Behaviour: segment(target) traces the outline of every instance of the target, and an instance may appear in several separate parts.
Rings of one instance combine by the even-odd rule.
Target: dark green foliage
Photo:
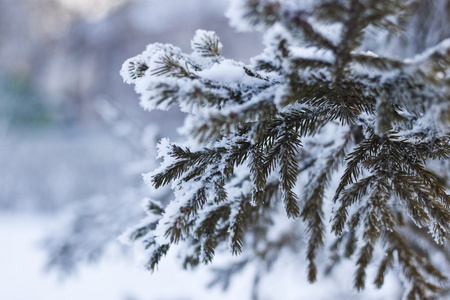
[[[302,9],[299,1],[290,5],[277,1],[243,0],[243,17],[249,25],[269,31],[270,40],[264,53],[256,58],[252,64],[246,65],[220,57],[221,45],[214,33],[199,31],[193,41],[194,55],[176,54],[156,52],[155,65],[146,74],[151,95],[141,92],[154,107],[168,107],[176,103],[191,114],[188,124],[184,129],[195,142],[185,144],[165,143],[164,164],[151,175],[151,182],[156,188],[172,183],[176,199],[163,211],[157,210],[159,223],[137,228],[130,238],[139,239],[153,231],[166,233],[151,256],[149,265],[152,270],[170,244],[183,242],[191,247],[191,253],[185,257],[185,266],[196,266],[199,262],[210,263],[221,245],[226,244],[233,255],[241,254],[245,259],[223,269],[214,282],[227,286],[231,275],[250,263],[259,263],[261,272],[269,271],[278,255],[285,250],[298,254],[300,248],[305,247],[309,282],[315,282],[320,268],[317,258],[325,245],[331,244],[329,272],[343,259],[355,259],[354,288],[362,291],[371,275],[367,273],[369,264],[378,267],[373,279],[376,288],[382,286],[389,271],[397,269],[411,286],[406,299],[433,299],[444,292],[446,267],[437,266],[431,253],[439,253],[448,264],[450,255],[444,244],[450,237],[450,197],[448,193],[448,172],[438,177],[429,166],[436,161],[447,163],[450,156],[450,89],[447,71],[450,66],[450,42],[445,42],[414,60],[398,60],[359,50],[369,29],[398,31],[411,10],[408,1],[367,0],[335,1],[318,1],[312,9]],[[224,66],[243,75],[231,83],[201,75],[212,66]],[[315,22],[341,25],[340,38],[336,40],[326,35]],[[275,237],[269,233],[281,215],[291,219]],[[334,203],[330,236],[325,217],[331,199]],[[130,69],[138,80],[141,73],[133,65]],[[342,174],[336,188],[334,179],[341,169]],[[445,72],[442,79],[435,72]],[[330,189],[335,198],[329,199]]]
[[[230,219],[230,225],[229,230],[231,237],[230,243],[231,253],[234,255],[240,254],[243,249],[245,228],[247,224],[247,218],[249,214],[249,203],[248,199],[245,199],[243,194],[243,201],[235,203],[233,206],[238,206],[233,208],[238,211],[235,216]]]
[[[295,156],[298,154],[298,149],[301,145],[297,132],[281,126],[280,133],[269,152],[267,156],[269,168],[274,168],[276,159],[279,161],[280,168],[279,172],[280,176],[280,189],[287,216],[291,218],[295,218],[299,216],[300,212],[297,195],[292,191],[295,184],[299,166]]]

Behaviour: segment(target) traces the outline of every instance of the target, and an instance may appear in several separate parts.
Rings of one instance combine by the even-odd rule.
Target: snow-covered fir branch
[[[224,244],[234,256],[248,250],[264,264],[270,251],[305,247],[309,282],[316,281],[320,262],[316,259],[330,239],[335,241],[330,249],[336,265],[342,257],[353,259],[356,265],[354,287],[358,290],[365,289],[368,265],[375,265],[378,269],[374,284],[381,288],[386,273],[394,268],[405,281],[405,299],[432,299],[443,295],[448,267],[436,264],[432,253],[444,254],[448,266],[448,249],[441,247],[450,237],[450,197],[448,193],[449,180],[434,173],[427,165],[433,161],[448,161],[450,154],[450,43],[449,39],[413,58],[397,59],[362,49],[364,38],[368,31],[399,31],[415,1],[346,0],[328,1],[234,0],[228,13],[237,28],[265,31],[265,51],[247,64],[222,57],[222,44],[214,32],[198,30],[192,41],[192,53],[187,54],[172,45],[152,44],[141,54],[126,61],[120,71],[126,83],[134,84],[144,110],[165,109],[175,105],[188,114],[183,131],[187,141],[178,145],[163,139],[160,145],[161,167],[145,176],[146,182],[157,187],[172,184],[174,200],[161,211],[158,223],[141,224],[129,234],[132,239],[144,241],[151,240],[149,269],[153,269],[171,244],[182,243],[194,250],[183,259],[191,266],[212,261],[216,250],[221,252]],[[292,230],[289,223],[301,219],[303,231],[283,231],[274,236],[270,231],[278,226]],[[417,247],[415,239],[419,233],[427,246]],[[143,228],[150,228],[146,235],[135,234]],[[387,255],[380,260],[376,255],[381,251]]]

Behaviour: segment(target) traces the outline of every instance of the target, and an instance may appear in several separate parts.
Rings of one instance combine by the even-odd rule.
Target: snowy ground
[[[104,257],[98,265],[82,266],[77,274],[62,281],[53,273],[44,273],[45,253],[39,248],[39,243],[48,231],[57,225],[51,216],[42,216],[18,214],[9,214],[1,213],[0,218],[0,238],[3,242],[0,252],[0,300],[70,300],[91,299],[120,300],[156,300],[247,299],[239,297],[246,289],[243,282],[237,282],[230,294],[224,296],[219,289],[205,289],[208,277],[208,271],[204,269],[193,273],[180,270],[170,256],[162,262],[158,272],[151,274],[137,268],[131,259],[123,257],[113,250]]]

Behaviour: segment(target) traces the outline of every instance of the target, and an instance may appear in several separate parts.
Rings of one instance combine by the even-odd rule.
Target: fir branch
[[[361,173],[361,163],[376,152],[380,144],[380,138],[372,134],[360,143],[355,149],[355,150],[346,157],[346,160],[348,160],[347,167],[342,177],[339,185],[335,193],[333,200],[335,203],[339,198],[341,193],[347,185],[352,183],[356,181]]]
[[[365,210],[367,211],[367,215],[365,218],[365,229],[363,235],[363,239],[369,243],[374,244],[382,232],[387,231],[391,231],[395,229],[396,221],[395,217],[386,204],[390,197],[392,191],[387,176],[378,174],[375,182],[374,183],[368,198]]]
[[[141,61],[130,61],[128,67],[129,76],[133,79],[135,80],[144,76],[146,71],[149,69],[149,68],[145,62]]]
[[[182,195],[183,198],[189,196],[183,205],[179,207],[179,212],[175,213],[174,215],[162,218],[166,222],[162,222],[165,228],[165,232],[164,236],[172,243],[177,243],[181,240],[189,236],[191,231],[194,227],[200,211],[204,208],[208,201],[212,203],[219,204],[226,201],[227,195],[224,185],[224,178],[222,173],[218,171],[218,166],[210,168],[207,172],[198,174],[194,176],[187,174],[190,178],[184,182],[177,182],[181,189],[190,181],[194,183],[200,182],[200,184],[193,184],[193,189],[186,191],[186,195]],[[207,250],[211,255],[211,247],[215,247],[214,239],[210,238],[207,245]]]
[[[365,92],[367,88],[365,84],[353,81],[348,81],[343,79],[337,84],[333,86],[331,82],[318,77],[315,77],[307,83],[303,84],[296,83],[293,87],[293,97],[288,101],[283,103],[283,105],[289,104],[291,101],[298,102],[317,108],[321,108],[324,112],[324,117],[327,121],[340,120],[343,125],[355,123],[358,115],[362,113],[373,113],[375,106],[375,101],[372,96],[368,96]]]
[[[221,55],[222,45],[219,39],[213,32],[201,31],[197,31],[196,37],[194,37],[194,41],[198,42],[192,42],[193,50],[199,53],[204,57],[218,57]],[[198,36],[197,35],[201,35],[202,37]],[[200,39],[200,41],[197,40]]]
[[[261,25],[268,26],[272,25],[279,20],[280,7],[281,7],[280,3],[276,1],[266,1],[263,3],[258,0],[246,0],[243,8],[245,12],[243,17],[246,21],[254,27]]]
[[[299,31],[301,34],[301,39],[308,45],[317,47],[321,49],[331,50],[332,52],[336,52],[337,49],[333,42],[318,31],[311,24],[307,19],[309,16],[305,12],[301,11],[292,12],[287,13],[282,20],[282,24],[295,35],[299,36],[298,35]]]
[[[178,85],[171,85],[165,82],[159,82],[152,86],[152,89],[157,92],[154,96],[153,94],[149,99],[145,99],[149,102],[154,102],[154,107],[160,109],[165,109],[169,108],[176,103],[179,102],[179,90],[180,90]]]
[[[198,79],[178,78],[180,79],[170,81],[166,80],[154,80],[149,84],[149,88],[152,92],[149,96],[145,95],[142,99],[142,103],[148,102],[152,107],[164,110],[169,108],[176,103],[185,108],[193,108],[208,107],[221,108],[226,103],[234,102],[238,103],[242,102],[241,93],[235,89],[221,86],[214,82],[202,79]],[[189,89],[183,88],[187,84],[191,85]]]
[[[205,235],[201,244],[201,251],[202,263],[211,263],[214,257],[215,251],[216,245],[217,247],[218,241],[216,240],[216,236],[211,234],[212,235]]]
[[[376,181],[377,177],[376,175],[372,175],[360,180],[352,185],[351,187],[343,191],[340,199],[341,205],[334,215],[333,220],[332,230],[336,235],[340,235],[344,230],[348,214],[348,207],[360,200],[367,194],[372,184]],[[351,223],[359,223],[359,216],[358,219],[354,219]],[[355,217],[360,215],[356,214],[355,213]],[[352,227],[356,227],[354,224]]]
[[[279,127],[279,133],[273,145],[267,153],[267,159],[265,163],[266,167],[267,173],[274,169],[277,162],[280,166],[279,174],[280,178],[280,184],[283,201],[287,215],[291,218],[297,218],[300,214],[300,210],[297,195],[292,190],[296,182],[299,168],[298,162],[296,156],[299,152],[298,148],[302,145],[301,144],[298,134],[291,128],[287,128],[284,126]]]
[[[264,201],[266,184],[267,182],[267,172],[264,172],[264,166],[265,158],[263,153],[259,147],[254,147],[250,153],[249,161],[249,165],[251,177],[252,182],[254,186],[252,193],[252,205],[256,206],[261,205]]]
[[[247,67],[244,67],[244,70],[247,75],[252,77],[267,81],[269,81],[268,77],[264,77],[259,74],[255,72],[254,72]]]
[[[414,1],[397,1],[383,0],[377,1],[372,0],[368,1],[365,1],[365,12],[361,19],[361,23],[365,28],[369,25],[382,29],[383,29],[395,34],[402,30],[401,22],[397,23],[392,21],[392,17],[396,17],[400,20],[404,20],[411,14],[412,8]]]
[[[345,246],[344,256],[345,258],[349,258],[354,254],[357,247],[357,243],[358,241],[354,230],[350,232],[345,234],[349,237],[347,237],[347,242]]]
[[[335,172],[345,156],[348,139],[343,144],[335,149],[326,157],[325,162],[322,162],[323,166],[321,170],[313,174],[306,187],[306,199],[301,212],[302,220],[308,223],[307,231],[308,235],[308,247],[307,251],[308,267],[308,280],[311,282],[315,282],[317,274],[317,268],[315,262],[316,253],[320,247],[323,247],[323,242],[325,227],[323,223],[323,204],[324,192],[328,185],[332,174]]]
[[[192,213],[192,206],[187,209],[184,207],[180,207],[180,213],[171,217],[169,225],[164,233],[164,237],[169,240],[169,244],[178,244],[180,240],[184,240],[188,235],[190,231],[192,224],[189,224],[188,216],[191,211]],[[201,195],[204,190],[199,190],[197,197],[198,202],[203,201],[204,198],[201,197]],[[185,212],[188,211],[188,213]]]
[[[161,259],[166,255],[170,247],[169,243],[164,245],[158,246],[153,252],[145,266],[148,270],[153,272],[156,268]]]
[[[333,2],[326,2],[322,3],[318,6],[316,10],[315,17],[319,20],[323,21],[326,23],[344,23],[346,15],[347,14],[341,13],[346,11],[345,3],[337,2],[339,1],[335,1]]]
[[[335,63],[333,75],[336,86],[340,84],[341,79],[345,77],[344,74],[346,71],[347,64],[351,61],[351,57],[350,52],[359,46],[362,40],[362,31],[365,27],[360,21],[364,11],[364,5],[357,0],[351,0],[348,8],[346,12],[348,15],[347,19],[343,23],[342,37],[340,42],[335,51],[336,58]]]
[[[325,114],[324,110],[318,109],[310,109],[305,108],[301,109],[293,109],[288,112],[280,114],[281,119],[287,124],[295,130],[300,137],[307,136],[311,136],[315,134],[328,123],[329,120],[323,115]]]
[[[376,123],[376,127],[375,129],[378,134],[383,135],[387,133],[392,130],[393,123],[392,120],[396,119],[397,113],[395,107],[391,101],[389,100],[388,95],[382,95],[378,99],[376,108],[377,114]]]
[[[324,241],[324,194],[333,174],[345,158],[346,168],[333,199],[339,206],[333,217],[332,231],[339,236],[332,250],[334,263],[354,255],[358,244],[363,243],[357,256],[354,284],[359,291],[365,287],[367,267],[371,264],[377,242],[383,240],[387,253],[379,264],[374,284],[381,288],[387,273],[397,261],[404,276],[412,285],[407,298],[429,299],[442,292],[440,285],[446,278],[432,263],[426,247],[412,239],[417,226],[427,226],[437,241],[442,243],[450,237],[450,200],[445,181],[426,168],[428,159],[448,160],[450,153],[448,133],[443,125],[448,118],[448,80],[445,67],[449,65],[448,42],[414,60],[403,61],[357,52],[367,27],[398,28],[394,18],[402,18],[410,1],[371,0],[329,1],[313,5],[313,9],[301,9],[301,2],[288,5],[281,1],[245,0],[242,4],[247,22],[265,30],[277,23],[280,27],[274,32],[267,50],[257,61],[244,67],[244,81],[230,83],[197,76],[195,72],[223,61],[219,39],[212,32],[199,32],[193,42],[194,55],[172,55],[172,48],[154,47],[164,53],[157,62],[161,66],[149,73],[147,64],[137,59],[123,67],[128,67],[129,82],[145,76],[151,78],[147,87],[139,87],[149,108],[166,108],[177,103],[192,114],[192,133],[205,148],[197,151],[171,144],[169,153],[174,162],[161,168],[151,179],[157,188],[172,182],[178,198],[164,214],[160,207],[148,208],[164,220],[140,226],[131,234],[134,239],[140,239],[147,248],[156,247],[147,266],[153,270],[170,245],[158,245],[151,233],[158,226],[164,230],[167,241],[171,244],[182,240],[192,247],[185,259],[185,265],[212,262],[217,246],[227,241],[233,255],[241,254],[245,243],[252,249],[255,258],[245,260],[233,270],[240,270],[251,260],[259,261],[269,269],[281,249],[289,246],[293,251],[299,245],[298,230],[274,240],[266,239],[280,201],[290,219],[301,216],[306,225],[307,239],[308,281],[315,281],[317,275],[316,256]],[[315,136],[329,123],[348,124],[360,134],[346,133],[342,146],[332,149],[332,144],[310,143],[309,152],[330,151],[322,156],[301,150],[301,139]],[[294,190],[300,173],[318,165],[322,166],[311,175],[305,190],[305,199],[301,210]],[[296,56],[299,43],[334,54],[334,61]],[[341,25],[340,41],[335,43],[315,23]],[[437,129],[424,127],[423,122],[432,115],[437,117]],[[238,197],[228,199],[228,189],[245,191]],[[354,137],[355,148],[347,155],[350,137]],[[442,245],[428,246],[442,254]],[[414,223],[404,218],[405,211]],[[266,70],[264,78],[257,70]],[[349,219],[351,205],[355,209]]]
[[[140,226],[136,228],[129,234],[128,238],[130,241],[134,241],[142,238],[145,236],[150,232],[156,228],[158,222],[157,221],[144,225],[145,226]]]
[[[356,236],[355,231],[348,231],[341,234],[341,235],[336,237],[334,243],[333,242],[329,248],[331,261],[325,270],[326,275],[330,274],[335,266],[341,261],[342,257],[349,259],[354,254],[357,247],[357,243],[358,241]],[[343,247],[343,253],[338,252]]]
[[[389,95],[389,101],[394,105],[398,105],[401,109],[409,112],[417,116],[423,115],[428,106],[438,103],[445,103],[448,98],[439,91],[412,74],[411,75],[404,71],[385,79],[383,82],[379,82],[377,89],[385,95]]]
[[[230,235],[229,240],[230,246],[230,250],[233,255],[237,255],[242,253],[244,241],[244,236],[247,223],[246,219],[249,213],[249,208],[247,207],[248,203],[247,204],[248,199],[245,195],[241,195],[241,199],[237,200],[234,205],[234,209],[237,210],[235,214],[230,216],[229,224],[230,222],[229,231]]]
[[[446,280],[445,276],[431,264],[428,260],[423,258],[411,249],[406,239],[397,231],[393,231],[385,234],[386,241],[397,253],[397,259],[403,274],[410,283],[412,288],[408,292],[407,297],[414,299],[417,297],[420,299],[426,299],[430,294],[433,295],[439,294],[441,291],[440,287],[434,283],[435,280],[442,283]]]
[[[267,59],[259,58],[255,60],[255,69],[259,71],[275,72],[279,73],[283,73],[283,71],[282,66],[278,63],[280,62],[275,62],[271,60]]]
[[[152,182],[156,189],[167,184],[179,178],[184,174],[192,167],[196,166],[198,168],[207,164],[211,164],[220,160],[223,154],[228,150],[222,147],[212,149],[206,148],[200,151],[192,152],[187,148],[184,149],[174,144],[170,144],[172,150],[168,153],[171,157],[176,158],[176,161],[161,171],[152,176]]]
[[[216,140],[220,139],[224,136],[230,135],[234,132],[247,127],[251,124],[253,120],[263,121],[270,118],[275,114],[276,110],[275,106],[271,100],[265,100],[239,108],[238,113],[231,110],[225,114],[220,112],[209,114],[207,119],[195,126],[191,132],[191,134],[201,142],[204,142],[208,140]]]
[[[222,161],[225,165],[223,169],[223,173],[226,178],[229,179],[233,176],[235,167],[242,165],[247,158],[249,154],[249,152],[252,148],[251,144],[243,139],[236,136],[233,142],[229,143],[229,148],[227,153],[223,156]]]
[[[149,199],[146,199],[146,201],[145,208],[146,212],[156,215],[162,216],[164,209],[161,203],[160,202]]]
[[[374,280],[374,283],[377,288],[381,288],[383,286],[385,277],[388,271],[393,268],[394,256],[394,249],[390,248],[385,253],[385,255],[378,268],[376,276]]]
[[[375,69],[383,71],[390,71],[396,69],[400,69],[404,67],[404,63],[402,61],[389,58],[385,57],[381,57],[362,53],[355,53],[351,55],[351,61],[366,67]]]
[[[417,226],[414,222],[408,221],[410,222],[405,222],[403,231],[405,234],[405,236],[412,236],[408,240],[415,250],[419,255],[428,259],[429,259],[431,263],[430,254],[437,252],[443,255],[446,262],[450,264],[450,249],[444,244],[438,244],[430,234],[428,228],[421,228]]]
[[[200,262],[201,250],[201,246],[197,240],[192,239],[190,240],[194,240],[191,242],[194,249],[193,253],[185,255],[183,263],[183,269],[188,270],[188,267],[192,269],[198,266]]]
[[[332,65],[330,62],[323,60],[307,58],[297,57],[299,58],[295,58],[291,59],[291,62],[296,70],[303,69],[312,69],[310,70],[319,69],[329,69]]]
[[[188,63],[186,61],[185,66],[181,65],[180,61],[175,58],[175,57],[168,54],[164,54],[160,59],[160,61],[156,61],[156,63],[161,65],[160,67],[156,68],[152,71],[152,75],[159,76],[163,76],[163,75],[175,77],[180,78],[198,78],[195,74],[189,71]]]
[[[225,176],[223,176],[222,172],[218,171],[218,170],[205,180],[205,184],[208,184],[212,185],[211,191],[214,196],[213,201],[216,205],[227,200],[227,193],[225,187]]]
[[[359,291],[360,291],[365,288],[366,271],[367,267],[371,261],[374,249],[372,243],[368,242],[366,242],[362,248],[360,250],[358,259],[356,263],[358,267],[357,270],[355,274],[354,283],[354,287]]]
[[[212,210],[206,213],[205,217],[197,226],[195,232],[195,236],[202,241],[201,243],[200,254],[203,263],[207,263],[211,262],[213,258],[215,253],[215,249],[220,242],[224,242],[226,240],[227,236],[226,232],[218,228],[224,223],[227,222],[231,212],[229,205],[221,205],[216,207]]]

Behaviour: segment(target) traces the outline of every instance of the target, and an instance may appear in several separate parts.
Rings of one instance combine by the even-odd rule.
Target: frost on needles
[[[243,262],[225,271],[224,280],[250,262],[257,262],[268,270],[281,251],[290,251],[305,256],[309,282],[316,281],[318,270],[325,268],[315,259],[324,253],[330,257],[328,271],[343,258],[355,260],[354,288],[363,290],[369,277],[377,287],[383,286],[385,274],[391,270],[397,271],[405,284],[405,299],[433,299],[448,290],[446,275],[449,271],[450,255],[445,245],[450,236],[450,208],[448,162],[450,151],[450,38],[411,59],[396,59],[361,50],[367,32],[398,32],[414,1],[370,0],[306,1],[244,0],[233,1],[229,13],[232,24],[242,29],[254,29],[265,31],[265,51],[246,64],[221,57],[222,44],[214,32],[198,30],[193,38],[191,54],[183,53],[179,48],[166,44],[150,44],[143,53],[126,61],[121,72],[126,83],[134,84],[144,110],[167,109],[175,105],[188,114],[182,131],[186,136],[185,143],[172,143],[164,138],[159,145],[159,154],[163,161],[160,168],[143,176],[147,183],[157,188],[171,184],[175,197],[167,206],[148,200],[147,219],[126,234],[129,239],[140,241],[148,253],[147,268],[153,271],[172,244],[184,244],[183,258],[185,268],[211,262],[216,251],[229,250],[233,255],[243,254]],[[433,165],[446,164],[445,172],[433,172]],[[375,265],[376,274],[366,274],[368,265]],[[446,264],[437,265],[432,257],[443,259]]]

